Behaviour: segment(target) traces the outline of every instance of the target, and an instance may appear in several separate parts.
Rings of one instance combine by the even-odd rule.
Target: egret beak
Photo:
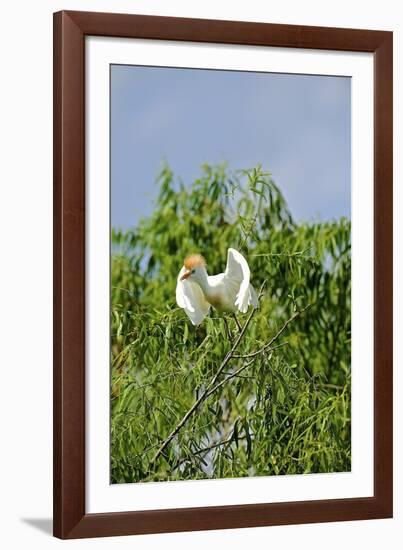
[[[190,274],[191,276],[191,271],[189,270],[190,271],[186,271],[182,276],[180,280],[182,281],[188,278],[189,278]]]

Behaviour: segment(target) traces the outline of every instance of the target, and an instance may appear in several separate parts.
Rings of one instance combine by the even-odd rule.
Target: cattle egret
[[[229,247],[227,257],[226,272],[211,276],[207,273],[205,259],[199,254],[194,254],[187,257],[177,279],[176,296],[176,301],[179,307],[184,309],[193,325],[200,325],[212,306],[220,312],[234,312],[238,311],[245,313],[250,305],[257,309],[258,303],[257,295],[250,281],[250,272],[248,264],[244,257],[236,250]]]

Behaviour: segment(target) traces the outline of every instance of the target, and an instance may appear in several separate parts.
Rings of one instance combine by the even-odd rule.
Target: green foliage
[[[350,305],[351,275],[350,222],[346,219],[325,223],[295,223],[280,191],[269,174],[257,168],[232,174],[223,166],[203,166],[201,175],[190,187],[176,181],[166,165],[158,178],[159,195],[152,215],[127,232],[112,231],[111,336],[111,475],[113,483],[322,472],[350,471],[351,463],[350,418]],[[229,379],[202,403],[155,460],[155,453],[210,383],[232,343],[226,327],[236,336],[236,324],[213,311],[200,327],[193,327],[182,310],[175,303],[176,278],[186,255],[197,251],[206,257],[209,273],[214,274],[225,270],[227,247],[234,247],[244,254],[251,268],[252,282],[257,290],[266,281],[259,308],[253,317],[237,349],[237,355],[244,356],[262,348],[295,312],[310,304],[309,309],[293,320],[275,343],[273,350],[258,354],[240,374]],[[247,364],[245,357],[235,357],[226,367],[219,381]],[[242,325],[247,317],[239,315]]]

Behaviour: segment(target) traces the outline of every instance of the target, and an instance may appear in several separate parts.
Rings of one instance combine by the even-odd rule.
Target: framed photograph
[[[229,21],[63,11],[54,14],[54,533],[59,539],[382,518],[392,517],[392,32]]]

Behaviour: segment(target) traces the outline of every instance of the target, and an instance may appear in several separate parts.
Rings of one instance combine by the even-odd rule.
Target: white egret
[[[200,325],[212,306],[220,312],[230,312],[234,313],[238,310],[243,313],[247,311],[249,306],[258,307],[258,300],[256,292],[250,282],[250,270],[246,259],[235,249],[228,248],[226,272],[211,276],[207,272],[205,259],[199,254],[194,254],[187,257],[177,279],[176,296],[176,301],[179,307],[184,309],[193,325]]]

